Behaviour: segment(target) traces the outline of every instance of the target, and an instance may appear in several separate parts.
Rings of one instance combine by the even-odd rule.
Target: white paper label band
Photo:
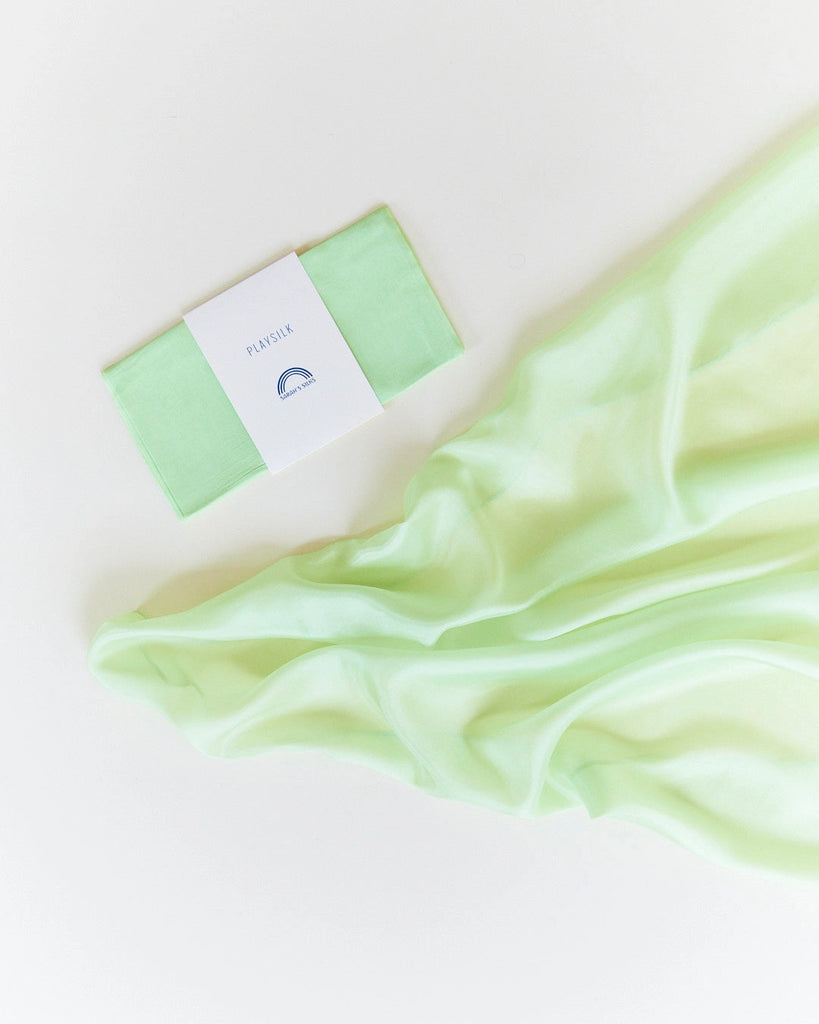
[[[275,473],[377,415],[384,410],[295,252],[290,254],[186,313],[183,318],[269,469]]]

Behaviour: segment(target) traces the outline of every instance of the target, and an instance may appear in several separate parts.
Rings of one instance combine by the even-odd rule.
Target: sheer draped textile
[[[135,611],[105,623],[91,645],[90,666],[103,684],[158,708],[202,751],[231,758],[296,745],[367,764],[434,794],[529,817],[576,807],[637,821],[716,861],[819,876],[819,133],[813,132],[707,213],[561,332],[542,341],[519,363],[501,405],[464,434],[435,451],[407,488],[404,520],[369,538],[343,539],[317,551],[284,558],[233,589],[181,613],[154,617]]]

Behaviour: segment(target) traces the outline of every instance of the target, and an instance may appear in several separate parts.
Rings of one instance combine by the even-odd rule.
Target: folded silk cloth
[[[267,467],[189,329],[182,321],[102,373],[144,457],[179,516],[186,517]],[[380,401],[384,403],[463,350],[399,225],[388,208],[383,207],[300,255],[299,259]]]
[[[819,132],[812,133],[704,216],[556,336],[542,341],[518,366],[501,406],[430,457],[407,490],[404,520],[369,538],[346,539],[279,561],[235,588],[178,614],[153,617],[135,611],[104,624],[90,649],[90,669],[110,688],[158,708],[202,751],[225,757],[263,753],[279,746],[303,746],[372,766],[436,795],[531,817],[575,807],[630,819],[721,862],[819,877]]]

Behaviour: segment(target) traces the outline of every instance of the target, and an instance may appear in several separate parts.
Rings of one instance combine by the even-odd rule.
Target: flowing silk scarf
[[[705,215],[557,335],[543,341],[519,364],[501,406],[431,456],[407,489],[404,520],[369,538],[343,539],[317,551],[284,558],[235,588],[188,610],[155,618],[136,611],[105,623],[92,643],[89,666],[104,684],[162,710],[202,751],[223,756],[257,754],[283,745],[313,748],[380,769],[436,795],[531,817],[578,806],[636,821],[721,862],[819,877],[819,133],[813,132]]]

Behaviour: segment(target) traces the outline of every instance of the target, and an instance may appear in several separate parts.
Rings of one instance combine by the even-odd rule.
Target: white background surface
[[[218,762],[197,753],[157,715],[103,690],[84,668],[87,644],[102,619],[141,605],[151,612],[172,611],[216,593],[288,551],[388,524],[400,515],[403,488],[429,451],[495,405],[518,357],[638,262],[682,222],[819,117],[819,6],[806,0],[452,2],[439,0],[85,3],[35,2],[7,9],[0,43],[2,303],[2,741],[0,752],[0,1020],[180,1024],[352,1021],[431,1024],[645,1022],[811,1022],[819,1016],[819,888],[727,871],[627,825],[573,813],[532,823],[428,797],[364,770],[292,750],[245,762]],[[284,253],[324,238],[382,202],[392,205],[466,345],[467,354],[392,402],[385,415],[276,478],[260,477],[185,524],[177,521],[126,432],[98,371],[178,319],[184,310]]]

